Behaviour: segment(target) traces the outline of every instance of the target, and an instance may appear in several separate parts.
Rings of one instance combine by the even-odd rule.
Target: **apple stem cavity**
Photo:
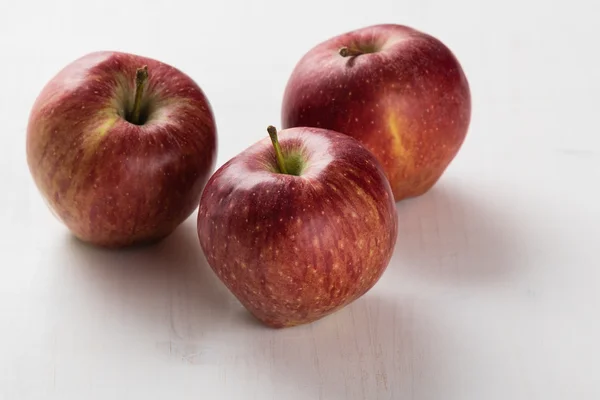
[[[277,129],[273,126],[268,126],[267,131],[271,139],[275,151],[278,167],[280,172],[284,174],[288,174],[283,155],[278,139],[277,134]]]
[[[363,54],[364,54],[364,52],[358,49],[354,49],[346,47],[343,47],[339,49],[339,52],[340,56],[345,57],[350,57],[357,56]]]
[[[135,84],[136,84],[134,105],[132,111],[130,115],[130,122],[137,125],[141,125],[143,123],[140,119],[142,107],[141,105],[142,101],[142,97],[148,77],[148,68],[146,64],[142,67],[137,69],[136,72]]]

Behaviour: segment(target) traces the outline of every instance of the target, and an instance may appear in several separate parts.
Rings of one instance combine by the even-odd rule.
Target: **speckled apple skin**
[[[184,73],[171,66],[149,58],[117,52],[97,52],[86,55],[66,66],[43,88],[32,109],[27,130],[27,161],[34,181],[50,208],[75,236],[86,242],[109,247],[119,247],[158,240],[169,234],[197,208],[201,192],[214,168],[217,142],[215,121],[209,102],[197,84]],[[148,121],[143,125],[132,124],[125,119],[123,113],[133,102],[136,69],[148,65],[149,77],[143,100],[150,105]]]
[[[264,324],[277,328],[286,327],[313,322],[353,302],[373,287],[385,270],[391,257],[397,236],[397,214],[390,186],[376,158],[356,140],[340,133],[314,128],[292,128],[278,133],[283,152],[300,151],[307,160],[307,166],[300,177],[277,173],[275,154],[268,138],[255,144],[222,166],[210,179],[203,193],[198,213],[198,235],[209,264],[216,274],[247,309]]]
[[[350,135],[363,143],[381,162],[392,188],[396,201],[424,194],[438,181],[463,144],[469,126],[471,114],[471,99],[468,81],[456,57],[441,41],[427,34],[406,26],[390,24],[383,24],[363,28],[334,37],[314,47],[297,64],[287,84],[282,105],[282,128],[305,126],[326,128]],[[380,51],[353,57],[342,57],[339,53],[340,47],[355,47],[360,45],[376,46]]]

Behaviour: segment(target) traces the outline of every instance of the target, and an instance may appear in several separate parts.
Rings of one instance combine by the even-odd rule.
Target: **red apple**
[[[471,109],[470,89],[464,73],[455,56],[442,42],[427,34],[405,26],[386,24],[363,28],[334,37],[314,47],[299,61],[288,82],[283,98],[282,121],[284,128],[303,126],[319,127],[345,133],[361,141],[380,161],[389,180],[396,200],[418,196],[428,191],[437,181],[458,152],[465,138],[470,121]]]
[[[217,142],[215,121],[209,102],[197,84],[182,71],[161,62],[136,55],[116,52],[95,52],[78,59],[63,69],[43,88],[32,109],[27,130],[27,160],[34,182],[51,209],[76,237],[94,244],[114,247],[158,240],[168,235],[196,209],[203,188],[214,167]]]
[[[274,147],[266,138],[250,147],[223,165],[209,180],[201,198],[198,217],[198,236],[209,265],[229,289],[254,316],[268,326],[279,328],[308,323],[321,318],[349,304],[364,294],[377,282],[389,263],[397,236],[397,214],[390,186],[376,158],[356,140],[340,133],[314,128],[294,128],[281,131],[279,143],[274,127],[269,127]]]

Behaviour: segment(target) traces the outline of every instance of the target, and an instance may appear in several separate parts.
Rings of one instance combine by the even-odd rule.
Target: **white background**
[[[316,1],[45,1],[33,2],[0,0],[0,399],[470,399],[600,399],[600,260],[600,160],[598,40],[600,36],[594,2],[422,0]],[[437,186],[425,196],[398,204],[400,232],[392,263],[375,288],[354,304],[312,325],[274,331],[256,323],[214,277],[204,261],[195,232],[195,214],[161,245],[136,251],[105,251],[81,245],[52,217],[32,183],[25,161],[25,130],[31,105],[44,84],[63,66],[91,50],[122,50],[156,58],[185,70],[202,86],[214,107],[219,131],[218,166],[264,135],[267,124],[278,125],[281,99],[287,79],[298,59],[314,45],[338,33],[381,22],[403,23],[437,36],[457,54],[471,84],[474,116],[465,145]]]

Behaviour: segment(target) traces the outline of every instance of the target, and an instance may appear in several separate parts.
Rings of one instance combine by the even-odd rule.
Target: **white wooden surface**
[[[583,0],[556,3],[537,1],[359,1],[251,2],[122,1],[80,2],[74,0],[45,2],[2,1],[0,8],[0,399],[446,399],[600,399],[600,258],[600,132],[598,127],[599,91],[597,3]],[[195,214],[158,247],[117,252],[95,249],[76,242],[48,212],[33,185],[26,167],[24,135],[30,106],[44,83],[62,66],[86,52],[102,49],[129,51],[161,59],[185,70],[201,84],[215,108],[220,138],[218,166],[264,135],[267,124],[278,124],[280,100],[287,77],[299,57],[314,44],[337,33],[378,22],[402,22],[434,34],[447,43],[461,60],[472,86],[474,108],[471,129],[463,149],[435,189],[423,197],[399,204],[400,233],[392,263],[376,287],[353,305],[312,325],[277,331],[259,326],[225,290],[206,265],[195,234]]]

